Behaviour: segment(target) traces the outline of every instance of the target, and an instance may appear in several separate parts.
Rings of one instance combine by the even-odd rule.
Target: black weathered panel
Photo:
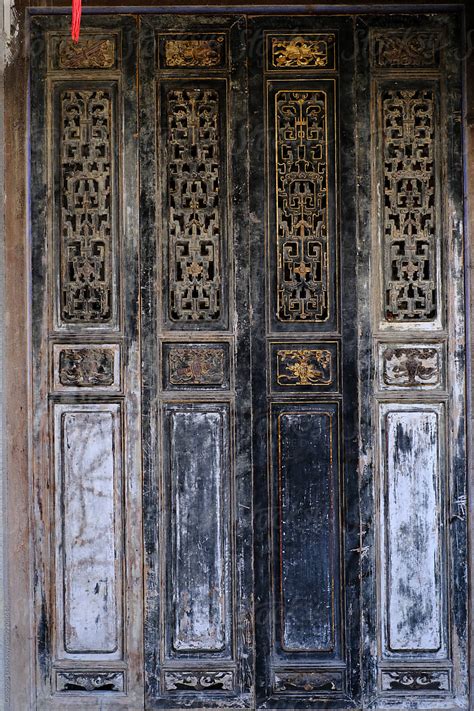
[[[167,405],[165,417],[165,431],[167,454],[165,465],[167,470],[169,495],[168,548],[169,552],[167,566],[170,654],[193,653],[223,653],[229,648],[230,638],[228,619],[231,603],[229,598],[230,582],[229,503],[229,422],[227,405],[182,405]]]
[[[339,572],[339,554],[338,547],[339,531],[338,518],[339,484],[337,447],[338,439],[338,417],[336,404],[276,406],[274,411],[276,444],[276,495],[278,503],[278,528],[275,536],[278,548],[278,589],[280,593],[279,640],[282,649],[287,652],[335,652],[338,638]]]

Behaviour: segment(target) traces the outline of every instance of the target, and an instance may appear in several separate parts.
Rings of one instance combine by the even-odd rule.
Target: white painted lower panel
[[[381,613],[383,617],[382,633],[383,655],[423,655],[440,657],[446,655],[445,605],[444,578],[443,573],[445,548],[443,530],[444,516],[442,479],[444,470],[443,461],[444,414],[442,405],[384,404],[381,408],[382,437],[381,442],[381,470],[382,474],[380,507],[381,553]]]
[[[57,652],[59,658],[116,658],[121,655],[121,517],[121,490],[122,486],[120,404],[61,405],[55,406],[56,554],[56,568]]]

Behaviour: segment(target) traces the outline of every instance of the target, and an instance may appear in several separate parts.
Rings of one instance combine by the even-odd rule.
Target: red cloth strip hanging
[[[82,0],[72,0],[72,13],[71,36],[73,41],[77,43],[79,40],[81,20],[82,6]]]

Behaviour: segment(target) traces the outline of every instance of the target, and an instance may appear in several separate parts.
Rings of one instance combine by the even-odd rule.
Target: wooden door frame
[[[31,400],[28,288],[29,233],[28,214],[28,83],[29,57],[34,48],[29,43],[28,25],[31,12],[68,12],[69,0],[37,1],[29,3],[24,0],[16,0],[13,9],[16,25],[9,52],[10,58],[4,72],[4,135],[5,143],[4,166],[5,170],[4,241],[2,246],[5,269],[3,288],[4,325],[0,340],[4,342],[3,353],[3,370],[4,386],[1,401],[5,424],[2,486],[5,496],[3,505],[4,595],[7,611],[5,618],[7,708],[22,711],[35,708],[34,681],[34,640],[32,636],[32,590],[34,583],[31,553],[32,532],[29,527],[34,494],[29,477],[32,421],[29,413]],[[470,2],[445,2],[422,3],[396,2],[388,9],[400,12],[459,9],[465,9],[467,54],[465,63],[464,150],[465,161],[466,227],[471,247],[467,251],[466,272],[468,345],[473,327],[474,287],[474,264],[469,255],[474,249],[474,12]],[[333,0],[330,5],[319,6],[273,0],[242,4],[229,1],[223,9],[218,0],[196,1],[191,5],[182,1],[164,0],[158,9],[154,0],[142,0],[137,11],[194,12],[232,11],[249,12],[307,13],[368,12],[379,3],[367,1],[354,4]],[[130,3],[113,0],[89,0],[87,7],[88,12],[130,11]],[[471,373],[473,360],[473,345],[468,361],[468,411],[470,423],[468,445],[472,445]],[[471,494],[474,490],[471,457],[470,464]],[[470,543],[474,550],[474,531],[471,523]],[[474,511],[471,495],[470,511],[472,522]],[[471,633],[471,660],[474,655]],[[474,583],[471,565],[471,590]]]

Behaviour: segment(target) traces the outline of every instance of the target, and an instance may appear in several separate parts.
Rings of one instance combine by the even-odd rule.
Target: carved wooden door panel
[[[70,43],[66,18],[39,17],[32,19],[31,152],[32,296],[32,468],[37,709],[282,708],[467,709],[463,251],[460,110],[459,17],[454,13],[425,16],[142,15],[85,17],[79,45]]]

